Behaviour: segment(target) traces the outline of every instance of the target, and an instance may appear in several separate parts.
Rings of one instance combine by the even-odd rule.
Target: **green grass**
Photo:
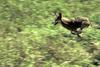
[[[93,64],[93,63],[95,59],[100,63],[100,58],[99,60],[100,54],[100,44],[100,29],[96,29],[94,26],[99,26],[100,24],[100,1],[98,0],[73,0],[0,0],[0,67],[88,67],[99,67],[100,65],[97,66]],[[83,30],[83,34],[82,35],[83,39],[80,41],[78,41],[76,36],[74,35],[70,35],[70,31],[64,28],[59,24],[56,26],[55,26],[51,23],[53,22],[55,17],[54,13],[55,11],[60,12],[62,12],[65,17],[71,18],[79,16],[85,16],[87,17],[92,21],[93,27],[90,27]]]

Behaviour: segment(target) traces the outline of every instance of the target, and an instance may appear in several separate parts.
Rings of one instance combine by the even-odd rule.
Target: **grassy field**
[[[99,28],[100,22],[100,0],[0,0],[0,67],[100,67],[100,26]],[[83,40],[78,41],[77,38],[78,37],[74,35],[70,35],[70,31],[64,28],[59,24],[56,26],[55,26],[51,23],[53,22],[55,17],[54,13],[55,11],[60,12],[62,12],[65,17],[72,18],[80,16],[84,16],[89,18],[92,24],[92,28],[90,25],[90,27],[83,30],[82,39]]]

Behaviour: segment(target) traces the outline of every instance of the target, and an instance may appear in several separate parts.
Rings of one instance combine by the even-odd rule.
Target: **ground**
[[[100,65],[100,26],[99,28],[100,22],[100,1],[98,0],[0,0],[0,67],[99,67]],[[80,16],[88,17],[90,20],[92,24],[93,25],[83,30],[82,36],[82,40],[78,40],[77,36],[73,35],[70,35],[70,31],[64,28],[59,24],[55,26],[51,23],[53,22],[55,17],[54,13],[55,11],[60,12],[62,12],[65,17],[72,18]]]

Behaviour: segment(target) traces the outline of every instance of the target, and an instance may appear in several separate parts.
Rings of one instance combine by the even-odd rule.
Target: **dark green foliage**
[[[100,66],[100,30],[98,27],[100,24],[100,1],[98,0],[0,0],[0,67],[95,67]],[[90,27],[86,29],[84,29],[82,36],[83,37],[82,40],[78,40],[77,36],[71,35],[70,36],[70,32],[62,27],[61,25],[53,26],[52,23],[53,22],[55,17],[54,13],[55,11],[60,12],[62,12],[66,17],[71,18],[80,16],[84,16],[88,17],[93,25],[93,27]]]

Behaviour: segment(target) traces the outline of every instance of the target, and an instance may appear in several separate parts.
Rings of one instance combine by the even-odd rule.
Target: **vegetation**
[[[99,28],[100,22],[100,0],[0,0],[0,67],[99,67],[100,65],[100,26]],[[53,14],[55,11],[62,12],[65,17],[71,18],[79,16],[85,16],[89,18],[92,23],[92,28],[91,26],[88,28],[84,29],[82,36],[82,40],[78,41],[76,36],[72,35],[70,37],[70,32],[59,24],[60,25],[54,26],[52,23],[53,20],[54,22],[55,15]]]

